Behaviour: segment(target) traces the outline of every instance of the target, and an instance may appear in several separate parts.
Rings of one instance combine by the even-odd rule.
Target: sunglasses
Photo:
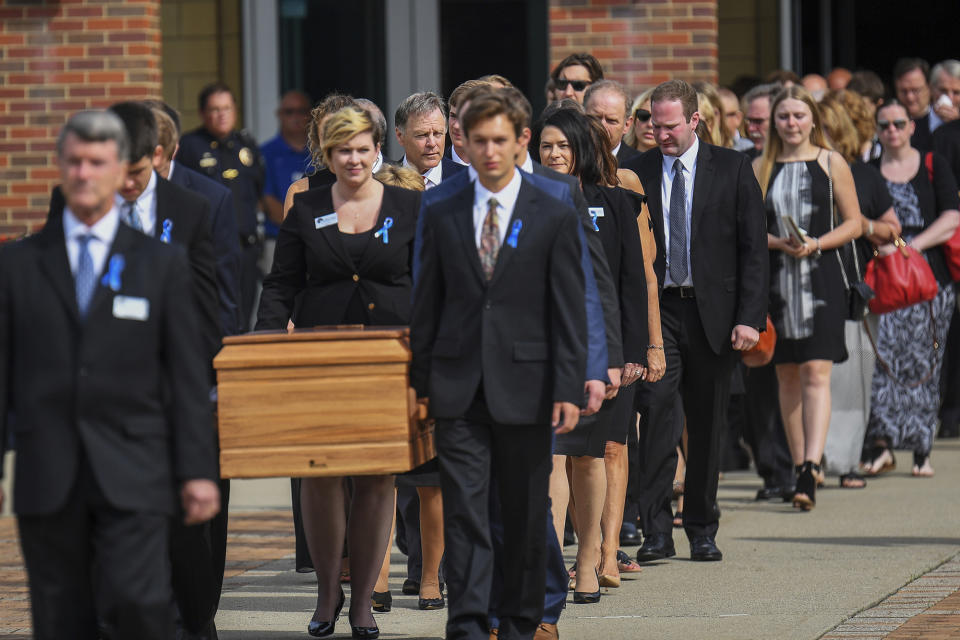
[[[634,118],[640,122],[643,123],[647,122],[651,117],[651,112],[645,109],[639,108],[634,112]]]
[[[904,130],[907,125],[907,120],[903,119],[892,120],[894,121],[880,120],[878,122],[878,127],[881,131],[887,129],[891,124],[898,130]]]
[[[572,86],[575,91],[583,91],[592,83],[588,81],[578,80],[557,79],[555,82],[556,88],[560,90],[565,90],[568,86]]]

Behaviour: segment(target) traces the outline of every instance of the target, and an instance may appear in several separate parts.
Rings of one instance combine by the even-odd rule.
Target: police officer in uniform
[[[241,248],[241,280],[240,287],[241,331],[248,330],[259,282],[262,276],[257,264],[262,247],[262,239],[258,231],[258,211],[265,178],[264,163],[256,142],[247,132],[234,130],[237,118],[235,99],[229,87],[219,82],[208,85],[199,93],[198,106],[204,125],[182,136],[176,161],[226,185],[232,192]]]

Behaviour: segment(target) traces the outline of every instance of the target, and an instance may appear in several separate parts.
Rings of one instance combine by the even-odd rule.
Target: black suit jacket
[[[117,509],[173,514],[178,482],[194,478],[216,479],[215,436],[211,424],[205,361],[194,306],[182,303],[185,290],[191,289],[191,278],[183,248],[163,244],[120,224],[109,255],[122,255],[125,261],[118,292],[98,283],[86,320],[79,319],[74,282],[68,262],[61,216],[53,216],[40,233],[0,248],[0,455],[4,447],[8,424],[14,433],[17,452],[13,503],[19,515],[46,515],[61,509],[70,495],[82,455],[86,457],[109,504]],[[145,298],[149,314],[145,320],[117,318],[118,297]]]
[[[623,167],[624,162],[625,162],[640,155],[641,152],[627,144],[625,141],[621,140],[620,146],[616,155],[616,159],[619,167]]]
[[[220,326],[224,335],[234,335],[240,332],[239,302],[240,294],[239,290],[241,250],[237,225],[230,190],[219,183],[181,164],[175,164],[170,182],[202,196],[208,202],[210,209],[211,234],[216,258],[216,273],[219,297]]]
[[[418,277],[411,326],[412,365],[411,382],[420,397],[429,397],[431,414],[439,418],[461,418],[471,405],[482,382],[486,406],[494,420],[502,424],[549,424],[554,401],[582,404],[586,362],[586,320],[580,243],[576,226],[580,223],[574,210],[523,180],[508,231],[518,219],[523,223],[515,248],[505,241],[501,247],[492,279],[488,282],[482,272],[475,240],[473,216],[474,186],[472,182],[449,198],[424,205]]]
[[[562,182],[568,186],[583,227],[603,312],[608,354],[608,368],[621,368],[625,362],[620,316],[619,298],[601,239],[595,231],[579,181],[575,177],[544,167],[539,162],[532,162],[533,174]],[[635,362],[646,363],[645,358]]]
[[[911,146],[924,153],[933,149],[934,140],[933,137],[934,132],[930,131],[930,114],[929,110],[926,114],[919,118],[914,119],[915,130],[910,140]]]
[[[960,120],[955,120],[941,125],[933,132],[933,150],[940,154],[949,164],[955,180],[960,185]]]
[[[366,312],[368,325],[408,325],[410,318],[413,244],[420,205],[420,192],[385,185],[379,217],[373,229],[381,229],[388,217],[394,221],[388,232],[388,243],[372,236],[359,262],[355,264],[346,250],[336,223],[318,229],[316,219],[334,212],[331,186],[323,187],[296,194],[293,205],[280,227],[272,270],[264,279],[256,329],[283,329],[291,317],[296,325],[303,327],[340,324],[353,296],[358,292]],[[294,300],[302,290],[303,294],[294,318]]]
[[[210,378],[214,381],[212,363],[213,358],[219,350],[223,333],[220,323],[219,310],[219,296],[216,274],[216,262],[211,234],[209,204],[201,197],[158,176],[155,193],[156,215],[154,237],[160,239],[164,220],[171,220],[171,243],[181,245],[186,248],[192,276],[191,290],[197,308],[199,327],[203,338],[204,352],[208,358]],[[61,218],[64,206],[63,195],[58,185],[52,193],[47,225],[55,218]]]
[[[731,349],[730,334],[736,323],[758,328],[764,328],[769,296],[769,272],[766,225],[761,192],[748,158],[741,152],[700,142],[693,196],[690,247],[690,260],[698,310],[709,343],[714,352],[720,354]],[[636,172],[643,185],[659,246],[663,246],[664,220],[661,192],[662,154],[657,147],[628,162],[626,167]],[[664,252],[658,252],[657,261],[665,261]]]

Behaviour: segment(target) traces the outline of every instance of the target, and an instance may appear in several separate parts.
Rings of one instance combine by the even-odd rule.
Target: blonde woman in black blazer
[[[257,329],[283,329],[291,319],[298,328],[334,324],[407,325],[410,316],[412,250],[421,193],[380,184],[370,174],[381,143],[376,125],[364,111],[349,106],[333,114],[324,125],[323,159],[337,177],[335,184],[298,194],[280,229],[272,271],[264,280]],[[345,515],[342,478],[309,478],[302,481],[301,500],[307,542],[318,579],[318,603],[307,632],[316,637],[332,635],[345,599],[339,581],[342,545],[346,532],[351,554],[351,603],[349,616],[354,638],[377,638],[379,633],[370,608],[371,597],[386,549],[392,520],[394,480],[392,476],[355,476],[349,528]],[[294,299],[301,298],[294,312]]]

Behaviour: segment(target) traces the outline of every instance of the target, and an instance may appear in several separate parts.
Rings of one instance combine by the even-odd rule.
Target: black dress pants
[[[19,532],[29,582],[34,637],[40,640],[68,638],[79,640],[98,640],[102,626],[112,640],[167,640],[173,636],[172,596],[168,547],[169,515],[117,510],[107,503],[86,461],[82,460],[74,489],[61,511],[47,515],[18,517]]]
[[[661,320],[667,369],[664,376],[659,382],[645,384],[637,391],[641,415],[639,441],[640,465],[640,516],[644,534],[671,534],[673,517],[671,509],[672,487],[677,461],[676,448],[682,432],[683,420],[676,412],[685,413],[688,432],[688,456],[685,482],[683,522],[688,537],[716,535],[719,517],[716,501],[719,467],[719,449],[726,419],[731,375],[735,354],[728,346],[719,356],[711,349],[703,329],[695,298],[681,298],[674,290],[666,289],[661,302]]]
[[[757,470],[767,488],[791,489],[795,485],[793,464],[786,438],[778,401],[779,389],[774,365],[770,364],[766,366],[748,369],[745,378],[746,390],[744,412],[744,439],[751,448]]]
[[[544,525],[547,514],[548,489],[551,466],[551,431],[549,425],[502,425],[491,421],[481,402],[474,405],[464,419],[438,420],[436,433],[444,511],[445,555],[445,575],[448,587],[449,607],[446,635],[447,640],[487,640],[489,636],[488,617],[494,566],[494,551],[490,528],[489,495],[492,478],[496,478],[503,526],[503,583],[499,607],[501,640],[532,639],[543,614],[546,571]]]

